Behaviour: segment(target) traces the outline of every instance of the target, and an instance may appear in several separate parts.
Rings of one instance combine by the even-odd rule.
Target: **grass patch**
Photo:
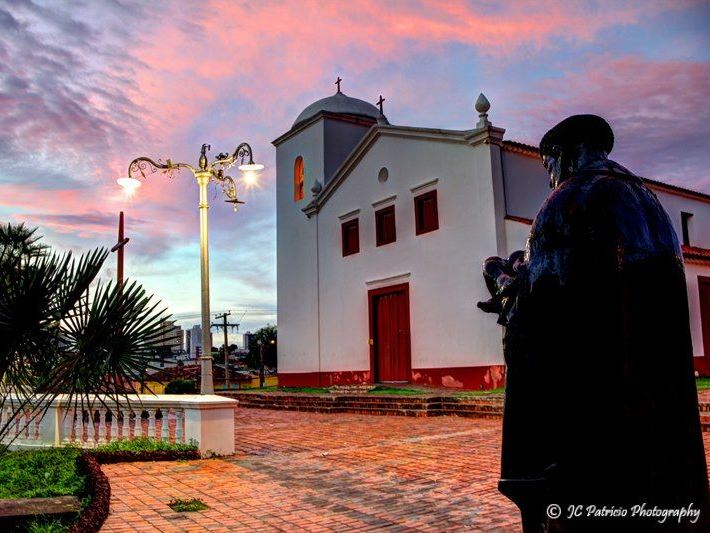
[[[125,439],[115,440],[108,443],[97,446],[94,450],[98,452],[133,452],[156,451],[190,451],[199,449],[195,442],[185,443],[173,443],[154,438],[144,437],[145,438]]]
[[[27,526],[27,533],[63,533],[69,530],[68,525],[60,520],[46,518],[48,519],[36,519],[30,522]]]
[[[504,388],[500,388],[489,390],[463,390],[455,391],[429,390],[425,388],[418,388],[392,387],[385,385],[377,385],[374,389],[362,394],[379,395],[423,396],[430,395],[449,394],[456,397],[473,397],[504,393]],[[259,393],[279,392],[301,394],[330,394],[330,389],[323,387],[281,387],[271,386],[269,387],[239,390],[240,392]],[[707,388],[710,388],[710,379],[707,379]],[[698,388],[702,389],[699,383]]]
[[[393,387],[382,386],[378,385],[374,389],[370,390],[367,394],[381,395],[426,395],[431,393],[425,390],[419,389],[413,389]]]
[[[209,507],[201,500],[197,498],[190,499],[173,499],[169,502],[168,506],[176,512],[196,512],[208,509]]]
[[[282,387],[277,390],[281,392],[293,393],[314,394],[329,394],[329,390],[327,388],[311,387]],[[259,391],[263,391],[266,389],[259,389]]]
[[[710,378],[697,378],[696,381],[697,391],[706,390],[710,389]]]
[[[484,390],[472,390],[460,391],[453,393],[453,396],[458,397],[467,397],[486,396],[496,394],[502,394],[505,392],[505,388],[496,388],[498,389]]]
[[[63,448],[51,448],[39,450],[22,450],[5,452],[0,457],[0,499],[34,498],[73,495],[80,495],[84,489],[85,479],[77,470],[77,459],[80,453],[80,449],[69,447]]]
[[[0,454],[0,499],[40,498],[72,495],[81,497],[85,490],[85,476],[80,473],[76,463],[81,451],[77,448],[71,447],[31,450],[10,451]],[[63,518],[37,517],[26,523],[26,531],[30,533],[65,533],[75,518],[71,517]]]

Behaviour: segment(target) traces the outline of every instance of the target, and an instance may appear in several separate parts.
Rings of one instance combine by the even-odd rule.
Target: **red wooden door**
[[[701,318],[703,343],[704,353],[706,361],[710,361],[710,278],[704,277],[699,277],[700,314]]]
[[[373,349],[375,380],[380,382],[397,381],[410,381],[410,339],[408,285],[403,285],[370,291],[371,329],[371,334]]]

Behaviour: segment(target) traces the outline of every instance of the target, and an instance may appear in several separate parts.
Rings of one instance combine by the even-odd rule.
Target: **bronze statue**
[[[496,313],[505,329],[504,344],[507,378],[499,490],[519,506],[525,531],[706,531],[710,524],[708,481],[693,371],[686,284],[680,246],[666,211],[640,178],[607,157],[615,141],[609,124],[593,114],[568,117],[544,135],[539,149],[553,189],[533,222],[524,257],[519,251],[508,259],[490,258],[484,263],[484,277],[493,298],[478,305],[486,312]],[[688,516],[667,515],[665,520],[654,509],[687,509]]]

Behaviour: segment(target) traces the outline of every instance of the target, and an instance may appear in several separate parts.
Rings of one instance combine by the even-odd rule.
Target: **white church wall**
[[[323,372],[370,370],[368,299],[369,282],[399,275],[390,284],[409,282],[412,369],[502,365],[501,331],[495,320],[476,309],[476,302],[488,297],[480,272],[482,260],[497,253],[489,144],[472,148],[467,145],[383,136],[379,138],[320,212],[321,342]],[[439,230],[415,236],[414,193],[409,189],[438,177],[436,185],[438,200]],[[394,195],[397,241],[380,247],[375,246],[374,203]],[[341,256],[341,216],[359,208],[360,252],[346,257]],[[381,167],[389,169],[389,179],[383,183],[377,180]]]
[[[506,220],[505,223],[506,238],[507,244],[507,256],[518,250],[525,250],[527,241],[530,231],[531,226],[529,224],[514,220]]]
[[[320,120],[279,145],[276,150],[277,180],[277,295],[279,338],[279,372],[301,372],[316,371],[318,367],[318,308],[317,304],[316,219],[308,219],[301,210],[311,199],[310,189],[316,179],[323,181],[323,126]],[[293,181],[295,160],[300,155],[304,158],[305,178],[305,198],[298,202],[294,201]]]
[[[710,248],[710,202],[670,193],[651,187],[654,191],[661,203],[668,213],[674,228],[680,240],[682,241],[682,233],[681,212],[687,212],[693,215],[689,221],[688,225],[690,241],[690,245],[705,248]]]
[[[668,213],[674,228],[681,243],[683,237],[681,212],[686,212],[694,214],[688,224],[688,229],[690,245],[703,248],[710,248],[710,202],[669,193],[652,187],[662,205]],[[690,325],[694,356],[705,356],[704,351],[698,280],[698,276],[710,277],[710,266],[686,261],[685,268],[690,316]]]
[[[698,276],[710,278],[710,265],[705,265],[694,263],[685,262],[685,267],[686,280],[688,289],[688,297],[690,316],[690,325],[693,350],[693,354],[696,356],[710,355],[705,353],[703,340],[702,329]]]
[[[506,198],[506,210],[508,215],[530,219],[534,218],[550,191],[549,184],[549,178],[539,158],[519,153],[503,150],[503,168]]]

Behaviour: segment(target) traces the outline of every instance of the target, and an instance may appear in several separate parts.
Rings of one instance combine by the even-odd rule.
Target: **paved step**
[[[389,416],[411,416],[416,417],[453,416],[496,419],[502,417],[504,399],[500,396],[486,397],[463,397],[434,395],[430,396],[369,395],[337,394],[244,393],[234,392],[227,395],[239,399],[239,408],[249,408],[328,413],[347,413]],[[710,432],[710,403],[702,401],[699,405],[701,426],[703,431]]]
[[[449,415],[468,417],[500,418],[502,411],[502,398],[464,398],[434,395],[430,396],[368,395],[333,395],[318,395],[278,393],[230,393],[229,395],[238,399],[240,408],[275,409],[310,412],[366,414],[388,416],[408,416],[421,417]]]

